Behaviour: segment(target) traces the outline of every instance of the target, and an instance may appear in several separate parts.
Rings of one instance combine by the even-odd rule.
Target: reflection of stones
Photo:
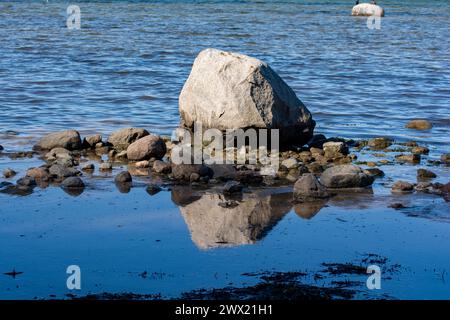
[[[160,186],[153,184],[151,184],[147,186],[146,191],[148,194],[152,196],[156,194],[162,190]]]
[[[9,182],[1,182],[0,185],[0,193],[9,195],[20,196],[27,196],[32,194],[34,186],[15,185]]]
[[[298,216],[304,219],[310,219],[316,215],[326,204],[329,200],[316,200],[318,201],[310,202],[298,203],[294,205],[294,210]]]
[[[290,202],[291,198],[290,193],[268,195],[250,194],[244,194],[242,201],[238,202],[233,201],[229,205],[225,205],[227,201],[223,195],[207,193],[200,196],[188,188],[181,187],[177,190],[172,190],[172,199],[180,206],[180,210],[190,231],[193,242],[199,247],[204,249],[222,246],[229,246],[254,243],[263,238],[267,233],[292,207]]]

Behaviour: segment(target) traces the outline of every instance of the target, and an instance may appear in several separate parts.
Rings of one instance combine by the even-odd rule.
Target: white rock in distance
[[[354,16],[371,16],[373,15],[383,17],[384,15],[384,9],[378,5],[366,3],[362,3],[357,5],[356,5],[352,8],[352,12],[351,15]]]

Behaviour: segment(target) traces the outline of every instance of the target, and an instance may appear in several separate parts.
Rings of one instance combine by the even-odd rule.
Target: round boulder
[[[320,177],[320,181],[325,187],[330,188],[361,188],[369,186],[373,183],[374,177],[363,172],[361,168],[355,165],[348,164],[346,165],[340,165],[331,167],[325,170]]]
[[[166,150],[166,145],[164,141],[160,137],[156,135],[148,135],[136,141],[130,145],[127,149],[127,156],[128,160],[135,161],[147,160],[151,158],[155,158],[160,159],[165,156]]]
[[[324,186],[317,179],[314,174],[308,173],[302,175],[296,182],[294,186],[293,195],[294,200],[302,202],[313,201],[317,199],[324,199],[330,197]]]

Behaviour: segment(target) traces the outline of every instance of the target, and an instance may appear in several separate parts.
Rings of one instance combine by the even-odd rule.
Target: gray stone
[[[402,163],[420,163],[421,159],[421,158],[420,154],[402,154],[395,156],[396,161]]]
[[[348,146],[343,142],[334,142],[330,141],[332,142],[327,142],[323,144],[323,148],[324,154],[326,158],[331,159],[342,157],[348,154],[349,153]]]
[[[382,137],[378,137],[376,138],[371,139],[368,141],[368,145],[371,149],[378,150],[379,150],[387,148],[393,144],[391,143],[393,143],[391,139]]]
[[[369,186],[373,183],[374,179],[373,176],[368,175],[359,167],[355,165],[349,164],[344,165],[340,165],[331,167],[325,170],[320,177],[320,181],[325,187],[330,188],[361,188]]]
[[[128,160],[135,161],[147,160],[153,158],[161,159],[165,155],[166,151],[166,145],[164,141],[160,137],[156,135],[148,135],[131,144],[127,149],[127,156]]]
[[[127,171],[124,171],[115,176],[115,183],[128,183],[132,182],[132,178],[131,174]]]
[[[169,174],[171,171],[171,166],[170,164],[160,160],[156,160],[153,164],[153,171],[157,172],[155,173]]]
[[[172,167],[172,174],[175,179],[180,180],[185,180],[190,181],[191,174],[193,173],[197,173],[200,177],[205,176],[209,176],[210,178],[214,175],[211,169],[204,165],[198,164],[172,164],[171,169]]]
[[[125,128],[114,132],[109,136],[108,141],[115,149],[119,151],[126,150],[129,145],[143,137],[149,135],[149,133],[147,130],[138,128]]]
[[[325,188],[312,173],[308,173],[302,175],[296,182],[294,185],[293,196],[294,200],[302,202],[313,201],[317,199],[324,199],[329,197],[329,195]]]
[[[243,128],[257,128],[280,129],[280,142],[294,142],[302,146],[312,138],[315,123],[309,111],[285,82],[265,63],[259,60],[245,55],[212,49],[205,49],[196,58],[189,76],[183,88],[179,98],[179,109],[183,126],[192,128],[195,122],[201,122],[204,128],[215,128],[221,130]]]
[[[59,164],[55,164],[51,166],[50,165],[49,171],[50,175],[54,176],[58,178],[63,178],[75,176],[80,174],[81,173],[77,170],[73,168],[64,166]]]
[[[238,193],[242,192],[243,188],[242,184],[236,181],[229,181],[224,185],[223,189],[223,193],[229,195],[234,193]]]
[[[437,177],[437,175],[433,172],[429,170],[423,169],[418,169],[417,172],[417,178],[420,179],[432,179]]]
[[[64,148],[68,150],[76,150],[82,148],[82,142],[78,131],[72,130],[68,130],[49,134],[41,138],[38,143],[34,145],[33,149],[38,150],[51,150],[58,147]]]
[[[61,185],[64,188],[79,188],[81,189],[85,187],[85,185],[81,178],[77,177],[69,177],[64,180]]]
[[[102,171],[108,171],[112,170],[112,164],[109,162],[103,162],[105,163],[101,163],[99,168],[101,172]]]
[[[88,148],[95,148],[97,144],[102,143],[102,136],[99,134],[94,135],[86,136],[83,141],[83,145]]]
[[[414,185],[408,182],[399,180],[394,183],[392,187],[392,192],[396,193],[408,192],[412,192],[414,189]]]

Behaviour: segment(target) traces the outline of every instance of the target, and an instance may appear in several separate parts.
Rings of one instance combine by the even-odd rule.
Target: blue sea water
[[[386,12],[379,30],[367,28],[366,18],[349,16],[354,1],[78,1],[81,11],[81,30],[68,30],[66,26],[66,9],[71,1],[44,1],[1,1],[0,6],[0,143],[13,145],[22,144],[28,145],[41,134],[65,128],[75,128],[84,133],[101,133],[106,135],[115,129],[127,126],[145,127],[154,132],[168,134],[178,125],[178,96],[195,57],[204,48],[212,47],[244,53],[265,60],[284,78],[310,110],[318,124],[316,131],[327,135],[353,138],[386,135],[402,140],[413,139],[430,143],[432,148],[448,151],[450,79],[449,14],[448,1],[380,1]],[[434,123],[434,130],[424,133],[404,129],[406,121],[413,118],[426,118]]]
[[[152,176],[134,176],[133,188],[125,194],[114,186],[111,179],[127,166],[115,165],[112,173],[95,172],[84,176],[86,190],[75,198],[56,186],[37,188],[28,196],[16,196],[0,193],[0,299],[66,298],[67,293],[82,296],[91,293],[112,292],[159,293],[166,298],[178,297],[180,293],[195,289],[253,285],[257,280],[244,274],[266,271],[307,271],[306,283],[320,286],[331,284],[312,276],[323,269],[322,263],[358,263],[370,253],[389,259],[386,267],[400,266],[393,274],[383,273],[381,290],[367,291],[364,286],[365,275],[356,279],[363,282],[358,298],[450,299],[449,275],[450,263],[449,203],[441,197],[421,194],[391,195],[390,186],[399,179],[416,182],[416,171],[420,166],[438,173],[437,182],[447,183],[450,175],[448,166],[430,166],[425,160],[436,160],[444,152],[449,152],[450,60],[449,35],[450,10],[447,1],[379,1],[386,11],[379,30],[367,29],[366,18],[349,16],[354,1],[78,1],[81,11],[81,30],[68,30],[66,26],[66,8],[72,1],[44,1],[0,1],[0,143],[8,151],[28,149],[43,133],[75,127],[83,134],[100,133],[106,136],[113,130],[127,126],[144,127],[154,132],[168,135],[178,124],[178,96],[195,57],[204,48],[212,47],[244,53],[265,60],[280,74],[312,112],[319,133],[350,138],[389,136],[399,141],[416,140],[431,149],[420,165],[393,165],[380,167],[387,175],[374,183],[373,193],[338,196],[316,208],[291,205],[291,189],[282,191],[250,190],[235,209],[221,208],[221,191],[209,190],[184,203],[175,200],[181,196],[167,188],[152,197],[144,191],[147,183],[162,183]],[[0,173],[9,166],[19,172],[15,178],[3,179],[14,183],[30,167],[42,164],[37,158],[14,160],[0,154]],[[66,286],[66,268],[74,263],[82,269],[82,291],[69,291]],[[433,129],[426,131],[415,131],[404,128],[408,120],[422,117],[433,122]],[[362,150],[357,159],[375,161],[375,156]],[[397,211],[387,206],[401,202],[406,208]],[[4,274],[13,270],[23,272],[15,278]],[[345,275],[327,280],[353,280]],[[393,152],[384,156],[393,161]]]

